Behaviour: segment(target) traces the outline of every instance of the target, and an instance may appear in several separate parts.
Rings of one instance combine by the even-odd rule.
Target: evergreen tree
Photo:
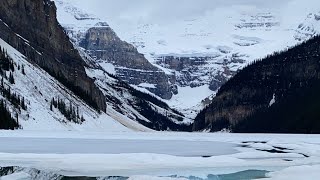
[[[50,110],[53,111],[53,101],[51,101],[50,106]]]
[[[21,104],[21,106],[23,110],[27,110],[27,106],[26,106],[24,97],[22,97]]]
[[[0,69],[2,69],[4,71],[9,71],[10,69],[10,61],[8,57],[6,52],[3,50],[0,52]]]
[[[4,79],[2,75],[1,82],[1,88],[4,88]]]
[[[25,69],[23,64],[21,70],[23,75],[25,75]]]
[[[18,120],[19,119],[14,119],[11,115],[11,114],[8,108],[7,108],[5,103],[4,100],[0,100],[0,115],[1,113],[0,120],[0,129],[11,129],[11,130],[15,129],[19,127]]]
[[[9,59],[9,68],[13,73],[15,69],[14,68],[14,63],[12,59]]]
[[[57,102],[53,97],[50,103],[50,110],[53,111],[53,108],[57,108],[60,112],[61,114],[65,116],[66,119],[73,122],[78,123],[84,122],[86,120],[82,117],[80,118],[78,107],[76,110],[76,108],[72,103],[70,100],[69,105],[68,107],[65,102],[62,100],[58,98]]]
[[[25,102],[25,98],[15,93],[13,93],[12,94],[11,89],[9,85],[6,89],[6,87],[4,87],[4,84],[1,84],[0,88],[0,92],[2,96],[8,100],[12,105],[14,105],[15,108],[19,108],[20,110],[20,106],[23,110],[27,110],[27,106]]]
[[[9,77],[9,81],[11,84],[15,84],[15,81],[12,73],[10,71]]]

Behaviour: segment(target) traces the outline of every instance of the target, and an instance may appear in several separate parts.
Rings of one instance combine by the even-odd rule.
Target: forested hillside
[[[197,115],[193,128],[195,131],[206,129],[213,131],[219,131],[226,128],[234,132],[253,132],[276,133],[320,133],[320,90],[320,37],[314,37],[314,38],[288,50],[276,53],[261,60],[258,60],[242,70],[224,85],[223,85],[210,105]]]

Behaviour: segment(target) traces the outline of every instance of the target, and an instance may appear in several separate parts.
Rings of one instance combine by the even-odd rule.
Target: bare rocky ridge
[[[61,81],[65,85],[86,101],[89,104],[95,108],[104,111],[106,110],[105,97],[95,84],[93,79],[89,78],[86,74],[84,67],[85,63],[79,55],[77,50],[73,46],[68,37],[64,32],[62,28],[57,21],[56,16],[56,8],[53,2],[49,0],[2,0],[0,3],[0,37],[29,58],[30,61],[40,66]]]
[[[121,40],[111,28],[107,25],[103,26],[95,27],[89,29],[86,33],[84,39],[81,40],[79,44],[90,56],[96,60],[113,64],[115,67],[116,75],[126,82],[133,85],[138,85],[142,83],[146,83],[150,84],[155,85],[155,88],[146,88],[153,93],[164,99],[170,99],[172,96],[172,88],[170,84],[175,84],[174,79],[172,79],[173,82],[169,83],[168,76],[162,71],[154,66],[145,58],[143,54],[140,54],[134,46],[128,43]]]

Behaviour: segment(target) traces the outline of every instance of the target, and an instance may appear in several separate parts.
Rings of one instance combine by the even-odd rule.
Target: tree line
[[[4,99],[0,99],[0,129],[14,129],[19,128],[18,117],[18,112],[20,112],[22,108],[23,110],[27,110],[27,105],[25,101],[25,98],[12,91],[10,86],[5,84],[5,79],[11,84],[15,84],[15,80],[13,74],[15,71],[15,64],[12,58],[9,57],[7,51],[3,50],[5,49],[0,48],[0,74],[1,78],[0,87],[0,93]],[[12,105],[17,111],[14,117],[13,118],[12,113],[8,107],[8,103]],[[25,74],[24,67],[23,65],[22,68],[19,65],[19,71],[21,68],[22,74]],[[7,76],[8,72],[9,70],[9,76]]]
[[[79,108],[73,105],[71,101],[70,101],[68,106],[64,101],[64,100],[57,98],[59,99],[52,98],[50,105],[50,110],[53,111],[54,109],[54,108],[60,111],[61,114],[65,116],[66,119],[72,122],[79,123],[81,123],[85,121],[84,117],[79,115]]]

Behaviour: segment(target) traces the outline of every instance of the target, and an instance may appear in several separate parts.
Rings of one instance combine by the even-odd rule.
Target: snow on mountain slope
[[[108,112],[113,116],[119,115],[119,118],[114,118],[107,114],[103,113],[100,114],[91,108],[60,83],[43,70],[37,66],[28,62],[24,56],[9,45],[0,38],[0,47],[6,51],[9,57],[13,59],[16,69],[13,73],[15,84],[10,84],[5,78],[4,81],[5,86],[9,86],[12,92],[16,93],[22,97],[24,97],[27,105],[27,110],[23,110],[19,113],[19,123],[24,130],[58,130],[99,131],[122,132],[135,130],[144,131],[148,131],[149,129],[135,122],[130,120],[124,116],[120,116],[117,112],[108,107]],[[67,120],[57,109],[53,108],[53,111],[50,110],[50,103],[52,98],[64,100],[68,106],[71,101],[71,104],[79,110],[79,114],[84,117],[85,121],[81,123],[75,123]],[[17,109],[13,108],[12,104],[8,103],[12,112],[17,112]],[[25,76],[17,67],[24,67]]]
[[[55,0],[58,8],[58,19],[67,31],[71,31],[72,36],[75,41],[79,41],[88,28],[101,25],[100,21],[106,21],[122,39],[136,46],[140,52],[144,54],[149,61],[167,73],[175,76],[178,87],[178,94],[174,95],[171,100],[166,101],[170,106],[178,109],[193,117],[197,111],[205,105],[204,99],[213,94],[222,84],[239,70],[254,60],[261,58],[273,52],[285,49],[311,37],[320,32],[319,9],[319,2],[315,0],[285,0],[275,3],[258,1],[254,2],[248,1],[233,1],[223,2],[218,0],[209,2],[204,0],[199,2],[186,1],[185,4],[175,3],[170,1],[152,2],[142,0],[133,2],[124,0],[118,2],[99,0],[94,0],[89,3],[84,0]],[[179,9],[169,5],[178,5]]]
[[[320,30],[320,11],[316,13],[309,13],[307,17],[303,23],[299,24],[298,28],[296,31],[295,38],[300,41],[304,41],[317,34],[319,34]]]
[[[95,64],[93,68],[87,68],[86,71],[89,77],[94,78],[98,87],[102,90],[106,97],[108,107],[112,107],[107,110],[111,117],[117,120],[123,116],[128,118],[135,122],[138,122],[150,128],[157,130],[174,130],[185,131],[189,130],[189,126],[192,122],[192,119],[186,117],[182,114],[172,109],[159,98],[156,98],[149,94],[151,93],[144,89],[141,91],[146,93],[142,93],[136,89],[142,90],[138,88],[139,87],[134,88],[121,81],[117,78],[110,74],[108,72],[105,68],[101,67],[100,64]],[[90,57],[79,47],[79,51],[83,58],[87,60],[90,65],[90,62],[94,64],[95,60]],[[122,124],[126,125],[130,125],[130,121],[125,123],[119,120]],[[122,115],[116,115],[115,112],[120,112]]]
[[[59,0],[55,0],[55,3],[57,7],[57,18],[69,35],[72,40],[74,41],[78,41],[82,38],[84,38],[86,32],[89,28],[94,27],[101,27],[108,26],[108,24],[104,22],[102,22],[99,18],[92,14],[89,14],[82,10],[74,6],[70,3],[66,1]]]

